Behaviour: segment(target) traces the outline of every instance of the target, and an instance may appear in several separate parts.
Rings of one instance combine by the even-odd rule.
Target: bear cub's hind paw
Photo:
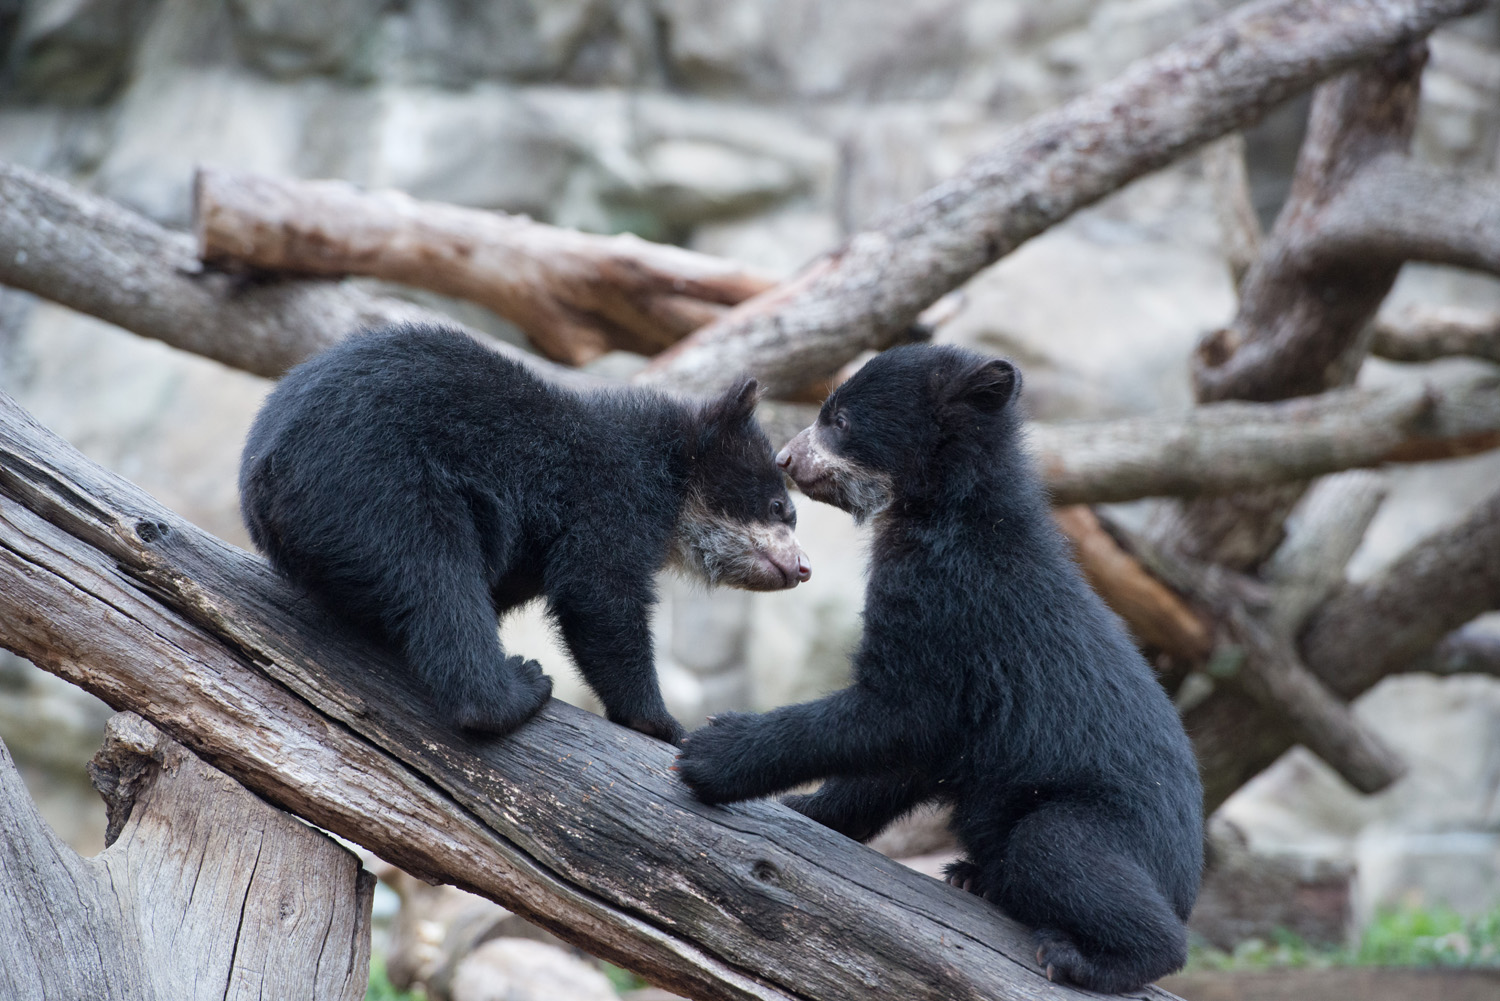
[[[498,670],[504,681],[497,686],[498,692],[483,698],[471,697],[460,702],[451,714],[457,725],[464,729],[499,736],[511,733],[542,709],[551,698],[552,682],[537,661],[514,655],[505,658]]]

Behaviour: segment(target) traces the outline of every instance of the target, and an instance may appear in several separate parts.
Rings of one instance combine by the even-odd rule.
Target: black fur
[[[496,615],[542,594],[584,678],[600,697],[610,719],[673,742],[683,733],[663,704],[655,674],[648,614],[655,599],[653,577],[674,551],[689,552],[700,524],[683,519],[686,502],[718,528],[775,523],[789,539],[795,515],[766,438],[753,419],[754,382],[704,407],[639,390],[581,395],[555,387],[457,331],[411,325],[357,335],[291,371],[272,392],[250,431],[240,473],[242,513],[252,538],[278,569],[337,613],[400,649],[450,719],[463,726],[501,734],[517,727],[546,703],[552,687],[536,662],[505,654],[498,639]]]
[[[1019,374],[1008,364],[952,348],[914,346],[894,349],[870,361],[824,403],[817,423],[784,450],[780,460],[807,493],[877,518],[862,640],[853,660],[853,685],[824,699],[759,715],[729,713],[688,737],[677,769],[702,800],[719,803],[772,794],[812,780],[826,779],[817,793],[788,797],[791,806],[850,837],[865,840],[922,801],[951,802],[954,828],[968,858],[950,872],[950,881],[982,895],[1035,929],[1039,958],[1048,972],[1107,993],[1132,990],[1180,967],[1186,959],[1186,920],[1198,891],[1202,863],[1201,790],[1194,757],[1177,714],[1119,621],[1084,582],[1049,514],[1047,497],[1020,443]],[[881,495],[889,504],[873,511],[869,499]]]

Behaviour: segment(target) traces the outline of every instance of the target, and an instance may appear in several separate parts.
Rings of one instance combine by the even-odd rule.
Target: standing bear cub
[[[501,734],[514,730],[550,698],[551,684],[535,661],[507,655],[498,639],[497,616],[542,594],[578,667],[613,721],[675,743],[684,731],[664,706],[655,673],[649,621],[656,572],[669,563],[713,583],[761,591],[791,588],[811,574],[793,533],[796,515],[766,438],[754,419],[755,381],[707,404],[684,403],[642,390],[576,393],[552,385],[455,330],[403,325],[357,335],[292,370],[271,394],[251,428],[240,471],[241,510],[252,539],[276,568],[337,614],[395,647],[436,697],[440,711],[461,727]]]
[[[950,868],[949,881],[986,898],[1034,929],[1039,961],[1048,973],[1106,993],[1132,990],[1180,967],[1186,959],[1185,925],[1198,890],[1202,864],[1201,789],[1192,750],[1173,707],[1119,621],[1084,582],[1050,516],[1047,498],[1020,442],[1019,375],[1009,363],[946,347],[914,346],[891,350],[869,362],[826,400],[815,424],[795,437],[777,458],[805,494],[876,522],[861,642],[853,658],[853,685],[821,700],[757,715],[724,714],[687,738],[676,768],[701,800],[720,803],[767,795],[822,778],[820,790],[786,800],[796,810],[855,839],[866,840],[920,803],[939,800],[953,805],[952,827],[968,857]]]

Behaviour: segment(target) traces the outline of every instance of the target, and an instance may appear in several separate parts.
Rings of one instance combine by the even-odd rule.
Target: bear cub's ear
[[[967,402],[982,412],[997,412],[1019,395],[1022,381],[1020,372],[1009,362],[1002,359],[991,359],[970,369],[961,375],[955,388],[955,397]]]
[[[709,405],[705,414],[708,423],[729,427],[746,422],[751,418],[761,397],[758,381],[754,378],[746,378],[737,388],[733,388]]]

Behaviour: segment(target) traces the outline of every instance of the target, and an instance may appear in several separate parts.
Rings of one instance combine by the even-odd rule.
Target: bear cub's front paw
[[[701,801],[710,804],[731,802],[752,796],[743,787],[742,768],[751,749],[748,744],[756,715],[747,713],[721,713],[709,718],[709,724],[689,734],[682,742],[682,749],[674,768]]]

